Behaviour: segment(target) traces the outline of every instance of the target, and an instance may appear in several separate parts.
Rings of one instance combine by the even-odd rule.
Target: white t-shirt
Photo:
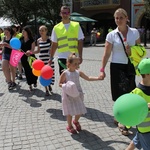
[[[66,58],[64,59],[68,58],[68,56],[72,53],[69,51],[66,52],[58,53],[58,58]],[[51,41],[57,43],[57,38],[56,34],[54,30],[54,28],[53,28],[51,36]],[[79,27],[78,40],[82,40],[81,39],[83,40],[84,39],[84,35],[80,26]],[[64,24],[64,25],[66,29],[67,30],[68,30],[70,23],[66,24]]]
[[[128,63],[128,59],[124,51],[124,49],[121,41],[117,33],[118,32],[119,32],[123,40],[123,34],[122,36],[121,31],[120,33],[117,27],[116,29],[107,34],[106,38],[106,42],[107,41],[113,45],[112,50],[112,55],[111,62],[116,63],[126,64]],[[140,37],[139,33],[137,29],[128,27],[127,38],[128,39],[126,39],[129,46],[134,46],[136,44],[136,40]]]

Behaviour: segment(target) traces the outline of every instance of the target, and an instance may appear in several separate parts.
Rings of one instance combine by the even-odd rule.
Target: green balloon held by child
[[[129,94],[125,94],[119,97],[114,104],[113,109],[113,113],[117,121],[124,125],[129,126],[135,126],[139,124],[144,121],[148,114],[148,106],[145,100],[140,96],[136,94],[130,93]]]

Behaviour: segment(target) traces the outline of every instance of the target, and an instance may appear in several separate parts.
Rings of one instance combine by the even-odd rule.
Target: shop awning
[[[82,15],[82,14],[75,12],[73,12],[70,16],[70,20],[80,22],[98,22],[96,20],[92,19]]]

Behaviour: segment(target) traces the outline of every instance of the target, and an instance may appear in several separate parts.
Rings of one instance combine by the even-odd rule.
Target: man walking
[[[80,60],[80,63],[82,63],[82,56],[83,42],[84,36],[81,28],[78,22],[70,21],[70,8],[66,6],[62,6],[61,9],[60,14],[62,18],[62,22],[61,22],[54,26],[51,36],[52,46],[51,44],[50,54],[51,58],[50,59],[50,63],[52,62],[54,54],[55,54],[57,48],[58,56],[59,72],[61,75],[62,71],[63,69],[64,71],[66,64],[66,60],[71,53],[75,53],[79,56]]]

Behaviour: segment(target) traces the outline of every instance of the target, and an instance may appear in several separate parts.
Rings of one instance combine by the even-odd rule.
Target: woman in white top
[[[126,47],[125,45],[127,55],[129,56],[131,55],[131,51],[130,46],[134,46],[136,44],[140,44],[140,36],[138,30],[134,28],[130,28],[127,24],[128,20],[127,12],[124,9],[120,8],[116,10],[114,14],[115,22],[117,26],[117,28],[111,32],[107,34],[106,38],[104,55],[103,56],[102,61],[102,65],[100,71],[100,76],[104,79],[106,75],[105,72],[105,67],[112,52],[112,56],[110,66],[110,73],[112,100],[115,101],[120,96],[131,91],[136,87],[135,80],[135,75],[130,75],[129,76],[127,67],[128,61],[128,59],[125,53],[125,51],[123,45],[119,36],[117,32],[121,35],[122,40],[126,39],[127,43]],[[118,123],[114,120],[115,122],[113,123]]]

